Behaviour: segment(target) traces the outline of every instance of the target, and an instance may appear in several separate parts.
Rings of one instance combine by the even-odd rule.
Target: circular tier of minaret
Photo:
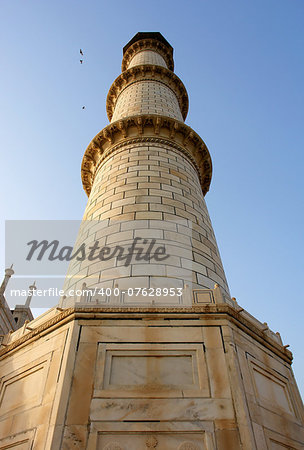
[[[75,248],[83,246],[87,249],[98,242],[98,249],[120,247],[128,250],[136,238],[137,247],[145,245],[154,238],[156,242],[154,249],[161,246],[165,248],[166,256],[162,261],[132,259],[129,265],[115,257],[107,259],[98,257],[98,250],[92,258],[80,261],[75,259],[71,262],[64,287],[66,295],[60,306],[68,306],[77,301],[89,301],[93,304],[159,304],[176,303],[178,298],[146,297],[139,295],[135,298],[124,295],[98,295],[98,289],[107,288],[109,293],[116,288],[123,292],[130,288],[181,288],[190,295],[179,298],[178,303],[189,304],[192,289],[211,289],[216,282],[226,295],[230,295],[204,197],[210,185],[212,168],[210,156],[207,147],[198,135],[184,123],[188,108],[188,97],[185,87],[173,71],[173,48],[157,33],[139,33],[124,50],[122,73],[114,82],[110,89],[107,100],[107,108],[110,124],[97,135],[87,148],[82,165],[83,185],[89,197]],[[71,290],[79,290],[84,287],[92,289],[92,295],[87,297],[71,295]]]

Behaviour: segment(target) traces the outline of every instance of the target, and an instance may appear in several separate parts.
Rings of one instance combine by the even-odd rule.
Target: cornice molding
[[[185,121],[188,111],[189,104],[188,95],[185,86],[176,74],[164,67],[155,65],[138,65],[126,70],[117,77],[113,83],[109,91],[106,102],[106,108],[109,121],[111,121],[113,116],[116,102],[118,97],[123,91],[126,88],[135,82],[142,81],[148,81],[148,80],[161,82],[167,86],[173,91],[177,98],[183,118]]]
[[[53,327],[57,327],[59,323],[64,321],[67,318],[69,318],[68,321],[72,320],[75,309],[73,308],[70,308],[63,310],[59,313],[50,319],[48,319],[43,323],[36,328],[24,334],[12,342],[0,349],[0,357],[10,352],[19,347],[20,348],[29,341],[34,340],[38,338],[43,334],[52,331]]]
[[[197,133],[184,123],[168,117],[157,115],[140,115],[121,119],[115,122],[110,124],[98,133],[86,149],[83,159],[81,169],[82,180],[84,189],[89,197],[99,163],[108,155],[120,144],[124,145],[131,139],[137,138],[139,142],[148,142],[147,139],[161,140],[165,139],[168,145],[172,144],[175,149],[177,147],[194,163],[199,175],[202,189],[204,196],[208,191],[210,186],[212,174],[212,163],[210,155],[206,145]]]
[[[74,320],[95,320],[106,319],[117,320],[149,317],[155,319],[168,318],[180,320],[187,319],[202,319],[211,320],[213,324],[215,320],[227,320],[270,350],[272,351],[289,364],[292,362],[292,354],[288,349],[281,345],[254,324],[251,320],[244,316],[235,308],[227,304],[208,304],[208,305],[185,307],[101,307],[95,306],[89,307],[77,306],[62,310],[57,315],[46,321],[34,329],[28,332],[0,349],[0,358],[4,358],[10,355],[14,351],[35,340],[61,326]]]
[[[122,72],[126,70],[131,60],[137,52],[145,50],[151,50],[161,54],[161,55],[165,60],[169,70],[174,71],[173,49],[168,47],[159,41],[154,39],[142,39],[137,41],[129,47],[126,51],[123,56],[122,65]]]

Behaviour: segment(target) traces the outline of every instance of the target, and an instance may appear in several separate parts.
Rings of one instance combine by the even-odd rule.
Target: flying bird
[[[80,61],[81,65],[83,62],[83,60],[81,58]]]
[[[83,52],[81,48],[80,51],[80,53],[83,57]]]
[[[86,109],[85,108],[85,106],[82,106],[82,110]]]

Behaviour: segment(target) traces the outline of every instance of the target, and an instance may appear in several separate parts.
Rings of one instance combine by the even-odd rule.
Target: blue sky
[[[0,81],[1,91],[0,117],[1,169],[1,244],[4,245],[4,219],[81,219],[86,203],[86,196],[81,186],[80,167],[83,154],[89,142],[108,122],[105,110],[105,101],[110,85],[120,72],[122,48],[138,31],[160,31],[174,48],[175,71],[187,88],[190,100],[190,109],[186,122],[203,138],[210,150],[214,169],[211,189],[206,197],[231,291],[242,306],[275,331],[280,331],[285,344],[290,344],[295,357],[294,370],[300,389],[304,392],[304,354],[302,334],[303,310],[303,95],[304,66],[303,57],[304,38],[303,23],[304,4],[302,0],[208,1],[132,1],[26,1],[2,0],[0,9],[1,63]],[[84,65],[79,64],[79,48],[84,50]],[[1,266],[4,271],[4,252],[1,250]]]

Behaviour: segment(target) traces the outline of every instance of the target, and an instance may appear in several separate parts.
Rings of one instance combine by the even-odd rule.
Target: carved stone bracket
[[[119,75],[113,83],[110,89],[107,97],[106,106],[107,114],[110,121],[112,120],[116,102],[118,97],[125,88],[135,82],[146,80],[157,81],[163,83],[171,89],[177,97],[183,118],[185,121],[188,111],[189,103],[187,91],[184,85],[177,75],[176,75],[171,71],[161,66],[149,65],[140,65],[131,68]]]
[[[168,47],[157,40],[153,39],[142,39],[136,42],[128,48],[124,54],[122,64],[122,72],[126,70],[131,60],[137,52],[144,50],[153,50],[160,54],[165,60],[169,70],[173,71],[174,69],[173,53],[173,49]]]
[[[165,140],[167,144],[179,149],[182,153],[186,154],[197,170],[200,179],[202,190],[204,195],[208,192],[211,181],[212,171],[212,164],[209,152],[205,144],[198,134],[193,131],[189,126],[172,118],[158,115],[141,115],[125,118],[110,124],[99,133],[95,137],[89,145],[86,150],[83,158],[81,171],[83,186],[88,196],[89,196],[97,170],[104,158],[114,151],[118,145],[126,145],[130,140],[137,139],[137,142],[144,142],[160,140]]]

